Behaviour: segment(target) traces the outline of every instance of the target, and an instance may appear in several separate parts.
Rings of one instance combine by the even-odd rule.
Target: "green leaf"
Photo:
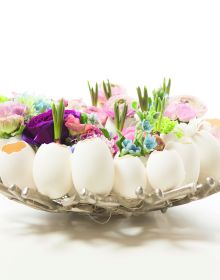
[[[133,101],[131,105],[132,109],[136,111],[138,109],[138,105],[137,101]]]
[[[80,119],[80,123],[82,124],[86,124],[88,121],[88,115],[85,113],[81,113]]]
[[[109,140],[111,140],[111,137],[108,130],[104,128],[100,128],[100,129],[105,137]]]
[[[119,137],[121,138],[116,142],[116,144],[118,147],[120,151],[121,151],[123,147],[122,144],[123,142],[126,138],[123,136]]]

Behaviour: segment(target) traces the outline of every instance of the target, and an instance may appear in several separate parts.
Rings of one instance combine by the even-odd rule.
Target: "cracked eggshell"
[[[54,143],[46,144],[41,145],[37,152],[34,160],[33,171],[34,180],[37,188],[40,193],[49,197],[53,199],[59,198],[65,195],[74,189],[72,181],[71,172],[71,152],[67,146],[62,145]]]
[[[126,198],[131,199],[137,198],[136,191],[138,187],[142,187],[146,192],[147,186],[147,181],[145,169],[143,164],[140,159],[140,158],[134,156],[130,156],[129,155],[120,157],[114,159],[115,171],[115,180],[114,184],[113,191],[119,195]]]
[[[167,190],[172,189],[176,187],[181,185],[185,177],[185,173],[183,161],[176,151],[172,150],[166,150],[161,151],[155,151],[151,153],[147,162],[146,173],[147,171],[147,176],[151,186],[155,189],[160,189],[164,191]]]
[[[31,146],[27,143],[23,141],[16,141],[14,138],[14,141],[10,141],[6,144],[1,146],[0,153],[0,176],[4,185],[9,186],[14,184],[21,188],[27,187],[35,190],[35,184],[33,179],[32,170],[35,153]]]
[[[199,180],[200,184],[205,182],[207,177],[211,177],[217,180],[220,178],[220,145],[217,139],[207,131],[200,131],[193,136],[192,139],[198,150],[200,159],[200,171]]]
[[[186,185],[192,183],[197,183],[199,177],[200,169],[200,161],[199,154],[198,150],[196,146],[192,141],[191,139],[185,139],[184,142],[176,142],[178,141],[173,142],[169,142],[169,144],[165,147],[174,150],[178,153],[182,160],[184,165],[185,173],[185,178],[183,182],[182,181],[182,185]]]
[[[0,150],[1,148],[1,147],[7,144],[7,143],[11,143],[16,142],[22,139],[21,138],[20,136],[14,136],[16,137],[12,137],[7,139],[0,138]]]
[[[114,163],[112,155],[108,147],[104,141],[99,138],[93,138],[80,141],[76,144],[74,152],[72,155],[72,176],[75,188],[79,194],[85,189],[93,193],[103,195],[108,195],[111,191],[113,186],[114,178]]]

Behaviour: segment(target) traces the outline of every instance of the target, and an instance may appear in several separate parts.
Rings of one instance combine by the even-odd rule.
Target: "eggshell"
[[[0,138],[0,150],[1,148],[1,147],[7,144],[7,143],[11,143],[16,142],[22,139],[21,138],[20,136],[15,136],[17,137],[13,137],[6,139]]]
[[[201,131],[194,135],[192,139],[196,146],[198,150],[200,159],[200,169],[199,182],[201,183],[205,182],[205,181],[207,177],[211,177],[217,180],[220,178],[220,145],[217,139],[207,131]]]
[[[185,177],[185,173],[183,161],[176,151],[172,150],[164,150],[162,151],[155,151],[151,153],[148,160],[146,169],[149,182],[154,189],[168,190],[176,187],[181,185]]]
[[[137,198],[136,191],[138,187],[142,187],[145,191],[147,187],[146,182],[147,182],[146,178],[146,174],[144,166],[140,159],[137,157],[131,156],[127,155],[129,156],[125,156],[114,159],[115,169],[115,180],[114,184],[113,191],[123,197],[131,199],[133,198]]]
[[[37,152],[34,160],[33,171],[34,180],[37,188],[39,192],[53,199],[59,198],[65,195],[72,190],[73,190],[73,186],[71,174],[71,153],[67,146],[61,145],[54,143],[46,144],[41,145]]]
[[[80,194],[84,188],[91,192],[97,194],[108,195],[111,191],[113,186],[114,178],[114,162],[110,151],[108,147],[104,141],[99,138],[94,138],[90,139],[87,139],[83,141],[80,141],[76,144],[74,152],[72,156],[72,176],[75,187]]]
[[[31,146],[27,143],[23,141],[14,141],[6,144],[1,147],[0,154],[0,176],[4,185],[9,186],[14,184],[21,188],[25,188],[26,187],[30,188],[35,189],[35,186],[32,173],[33,161],[34,161],[35,153]]]
[[[199,154],[198,150],[196,146],[192,141],[191,139],[185,139],[185,141],[183,142],[169,142],[169,143],[166,148],[170,147],[169,148],[174,150],[178,153],[182,160],[184,165],[185,173],[185,178],[183,182],[182,181],[182,185],[186,185],[191,183],[195,183],[198,181],[200,170],[200,161]]]

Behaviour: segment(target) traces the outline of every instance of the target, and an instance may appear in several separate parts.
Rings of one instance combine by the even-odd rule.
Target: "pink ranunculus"
[[[103,126],[104,126],[107,120],[107,115],[105,113],[102,108],[100,108],[93,106],[89,106],[85,108],[84,111],[85,113],[89,114],[93,114],[97,116],[97,118]]]
[[[196,117],[200,117],[204,116],[207,111],[207,106],[203,103],[197,98],[195,96],[185,95],[181,95],[179,96],[175,96],[170,98],[169,101],[168,106],[170,106],[172,104],[188,104],[196,113]]]
[[[127,94],[126,93],[126,92],[125,88],[122,87],[118,85],[113,85],[111,89],[112,89],[112,96],[121,95]],[[101,84],[99,87],[98,95],[98,99],[101,106],[103,106],[107,100],[103,89]]]
[[[182,122],[188,122],[193,119],[197,117],[196,112],[189,104],[185,103],[178,103],[180,104],[170,103],[172,104],[168,105],[165,111],[164,115],[168,117],[173,120],[175,120],[177,119]]]
[[[133,141],[135,137],[136,130],[135,126],[131,126],[133,127],[124,128],[122,132],[122,134],[125,138]]]
[[[65,125],[67,127],[69,131],[72,136],[79,135],[84,133],[93,127],[92,126],[91,124],[82,124],[80,123],[80,119],[73,116],[74,115],[69,115],[66,120]]]
[[[164,114],[164,115],[172,120],[176,120],[177,118],[177,112],[176,114],[178,104],[174,103],[170,103],[166,108]]]
[[[127,95],[114,95],[116,96],[112,96],[105,104],[103,108],[104,111],[108,117],[114,118],[114,105],[116,101],[126,101],[128,108],[127,117],[133,117],[135,115],[135,111],[132,108],[132,102],[135,101],[133,98]]]

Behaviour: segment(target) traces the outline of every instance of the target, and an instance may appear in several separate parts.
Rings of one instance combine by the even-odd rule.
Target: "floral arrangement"
[[[203,182],[208,175],[219,179],[220,171],[220,124],[218,120],[202,120],[208,108],[194,96],[170,96],[171,86],[171,80],[164,80],[163,84],[149,94],[146,86],[137,88],[137,98],[130,97],[122,86],[113,84],[108,80],[99,84],[91,85],[88,81],[88,91],[91,97],[91,104],[87,105],[81,99],[67,100],[63,99],[55,100],[26,94],[15,94],[10,98],[0,95],[0,177],[5,185],[15,184],[21,187],[27,187],[36,189],[41,193],[53,199],[61,197],[72,192],[80,193],[85,189],[100,195],[108,195],[113,192],[123,197],[131,199],[136,197],[136,189],[141,186],[147,193],[154,189],[170,189],[193,182]],[[209,168],[214,164],[216,168]]]

